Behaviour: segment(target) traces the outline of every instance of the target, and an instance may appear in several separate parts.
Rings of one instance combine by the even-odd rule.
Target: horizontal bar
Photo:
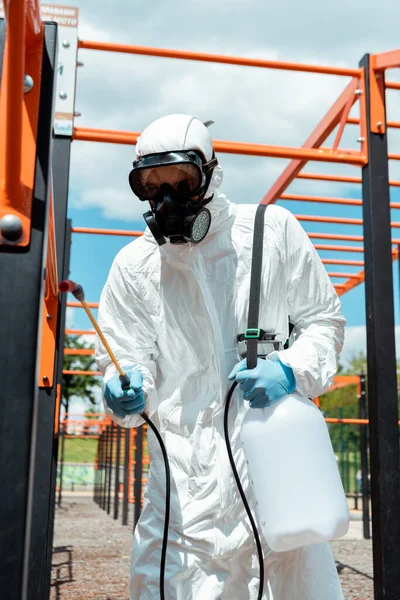
[[[92,371],[74,370],[63,370],[63,374],[65,375],[94,376],[102,376],[102,373],[98,371]]]
[[[351,260],[343,259],[321,259],[322,263],[325,264],[345,265],[352,266],[364,266],[364,262],[362,261]]]
[[[281,200],[290,201],[297,201],[319,203],[339,204],[344,205],[362,206],[362,200],[357,199],[341,198],[336,198],[320,196],[312,196],[301,194],[282,194],[280,197]],[[400,208],[400,202],[399,205]]]
[[[67,302],[67,306],[69,307],[78,308],[82,308],[82,304],[79,302]],[[97,308],[99,307],[99,303],[95,302],[88,302],[87,305],[91,308]]]
[[[363,242],[364,240],[363,236],[339,234],[317,233],[311,232],[307,232],[308,236],[313,239],[324,239],[337,240],[346,241]],[[400,245],[400,239],[392,239],[392,244]]]
[[[363,425],[367,425],[370,421],[366,419],[361,419],[341,418],[343,419],[337,418],[325,418],[325,422],[332,424],[348,424]]]
[[[399,90],[400,90],[400,83],[398,82],[385,82],[385,85],[386,89]]]
[[[294,215],[299,221],[320,222],[330,223],[334,224],[357,225],[362,226],[363,224],[362,219],[345,218],[337,217],[326,217],[306,215]],[[392,228],[400,228],[400,222],[392,222],[391,225]]]
[[[94,353],[94,349],[86,348],[82,349],[74,348],[64,348],[64,355],[93,355]]]
[[[97,333],[93,330],[78,330],[66,329],[65,332],[66,335],[79,335],[77,336],[86,335],[94,335]]]
[[[369,424],[369,420],[367,419],[363,419],[341,418],[325,418],[326,423],[343,424],[365,425]],[[400,420],[399,423],[400,425]]]
[[[318,250],[334,251],[347,252],[352,252],[363,253],[365,249],[361,246],[347,246],[333,245],[319,244],[315,244],[314,247]]]
[[[347,183],[361,184],[361,177],[347,176],[335,175],[323,174],[303,173],[299,173],[296,178],[310,180],[329,181]],[[390,186],[396,187],[400,187],[400,181],[396,180],[389,181]]]
[[[123,236],[134,237],[139,237],[143,235],[143,231],[126,230],[104,229],[93,228],[81,227],[74,227],[71,229],[72,233],[79,233],[101,235]]]
[[[400,68],[400,49],[390,51],[372,55],[372,66],[375,71],[384,71],[387,69],[396,68]]]
[[[102,42],[79,40],[78,44],[78,48],[131,54],[137,55],[154,56],[164,58],[171,58],[204,62],[209,62],[261,68],[314,73],[332,75],[354,77],[360,77],[361,73],[361,69],[357,68],[347,68],[315,65],[259,59],[246,58],[233,56],[202,53],[198,52],[168,49]]]
[[[317,149],[310,149],[268,145],[230,141],[214,140],[213,145],[216,152],[231,154],[238,154],[254,156],[260,156],[277,158],[310,160],[320,162],[331,162],[343,164],[349,164],[357,166],[362,166],[366,164],[366,157],[359,152],[349,150],[332,152],[329,148]],[[130,132],[81,128],[74,128],[73,136],[73,140],[100,142],[132,145],[136,144],[140,134],[135,132]]]
[[[295,194],[282,194],[280,197],[281,200],[292,201],[298,201],[318,203],[335,204],[357,206],[362,206],[362,199],[337,198],[318,196],[314,196]],[[400,209],[400,202],[394,202],[390,203],[390,209]]]
[[[330,272],[328,272],[328,276],[332,278],[337,278],[354,279],[359,278],[359,275],[358,274],[350,273]]]
[[[390,128],[395,128],[399,129],[400,127],[400,122],[392,121],[387,121],[386,125]],[[360,119],[355,117],[349,117],[347,121],[348,124],[359,125],[360,123]]]

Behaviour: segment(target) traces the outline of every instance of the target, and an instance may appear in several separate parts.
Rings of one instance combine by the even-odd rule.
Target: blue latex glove
[[[130,389],[123,390],[118,372],[105,385],[104,397],[108,406],[117,417],[125,417],[129,415],[141,413],[145,407],[145,400],[142,388],[143,381],[141,372],[135,369],[125,371],[130,380]]]
[[[237,364],[229,375],[229,379],[235,379],[240,385],[244,399],[250,401],[250,408],[264,408],[270,406],[275,403],[284,396],[293,392],[296,385],[295,377],[291,368],[286,366],[280,361],[275,361],[258,359],[257,365],[254,369],[248,370],[246,359]]]

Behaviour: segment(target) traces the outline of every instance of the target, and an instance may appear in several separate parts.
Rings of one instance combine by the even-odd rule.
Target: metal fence
[[[147,481],[149,461],[147,443],[147,429],[145,425],[132,429],[122,428],[111,422],[104,429],[99,437],[97,453],[95,464],[94,491],[94,500],[97,505],[108,513],[113,515],[114,520],[121,518],[122,525],[127,525],[132,520],[134,528],[140,516],[143,500],[143,494]]]

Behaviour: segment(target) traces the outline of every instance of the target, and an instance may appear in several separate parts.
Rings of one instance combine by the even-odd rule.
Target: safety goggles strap
[[[203,164],[203,169],[205,173],[207,173],[209,172],[218,165],[218,161],[216,157],[215,156],[208,162]]]

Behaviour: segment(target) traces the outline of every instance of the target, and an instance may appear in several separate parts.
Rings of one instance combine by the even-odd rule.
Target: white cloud
[[[361,352],[366,354],[366,326],[356,326],[354,327],[346,327],[344,346],[340,357],[340,361],[343,365],[347,365],[353,357],[359,355]],[[400,357],[400,326],[396,326],[395,329],[396,354],[399,359]]]
[[[83,116],[75,121],[76,126],[139,131],[155,118],[171,112],[187,112],[216,122],[212,130],[213,138],[281,145],[298,146],[302,144],[348,82],[347,78],[113,53],[79,50],[79,58],[86,66],[78,70],[76,108]],[[395,0],[386,0],[384,21],[377,20],[374,0],[339,0],[331,5],[309,0],[306,8],[294,0],[286,0],[282,3],[266,3],[262,0],[222,0],[216,4],[210,0],[194,0],[188,4],[175,0],[133,4],[127,0],[115,0],[112,10],[109,3],[101,0],[94,5],[88,0],[80,2],[80,38],[150,46],[195,50],[202,52],[322,64],[355,66],[366,51],[382,51],[398,45],[398,24],[400,17],[400,4]],[[132,196],[126,179],[135,153],[133,148],[116,145],[73,142],[71,180],[75,208],[98,207],[106,218],[134,219],[148,209]],[[252,157],[220,155],[225,171],[224,191],[235,202],[258,202],[283,169],[287,161]],[[291,187],[292,192],[343,196],[355,192],[356,186],[298,180]],[[306,167],[308,171],[344,174],[356,174],[355,168],[312,163]],[[399,94],[390,92],[387,99],[391,120],[400,120]],[[343,137],[342,147],[358,148],[356,127],[348,126]],[[390,131],[391,150],[400,152],[400,131]],[[400,163],[392,162],[390,176],[400,178]]]

